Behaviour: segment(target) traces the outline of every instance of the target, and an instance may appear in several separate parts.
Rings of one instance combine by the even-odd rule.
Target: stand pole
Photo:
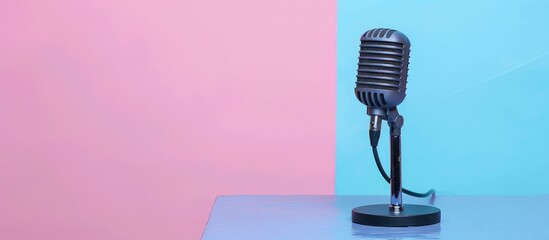
[[[389,206],[391,211],[397,213],[403,210],[402,199],[402,189],[401,166],[401,140],[400,135],[391,135],[390,138],[390,191],[391,191],[390,206]]]

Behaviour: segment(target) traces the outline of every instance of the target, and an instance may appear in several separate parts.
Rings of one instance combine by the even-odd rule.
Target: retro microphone
[[[390,185],[390,202],[388,206],[384,204],[369,205],[353,208],[352,217],[353,222],[366,225],[399,227],[400,226],[418,226],[434,224],[440,222],[440,209],[432,206],[409,204],[402,204],[402,193],[417,197],[423,197],[434,196],[435,191],[431,190],[425,193],[417,193],[403,188],[401,182],[401,128],[404,122],[403,117],[397,112],[397,106],[404,101],[406,89],[410,49],[410,42],[404,34],[396,30],[381,28],[369,30],[362,35],[361,40],[355,92],[357,99],[367,107],[367,113],[370,117],[370,128],[369,132],[370,142],[376,164],[381,174]],[[390,178],[384,171],[379,158],[377,147],[381,131],[381,124],[383,120],[387,121],[390,129]]]

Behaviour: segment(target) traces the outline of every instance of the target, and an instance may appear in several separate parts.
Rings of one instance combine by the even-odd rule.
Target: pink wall
[[[329,194],[333,192],[334,120],[335,98],[335,0],[221,1],[111,0],[75,1],[5,0],[0,3],[0,174],[0,239],[199,239],[215,196],[223,194]]]

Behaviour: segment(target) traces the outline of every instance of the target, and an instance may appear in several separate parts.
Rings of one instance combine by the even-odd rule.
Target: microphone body
[[[377,146],[376,135],[380,131],[382,119],[387,120],[389,124],[395,123],[400,126],[391,131],[391,135],[400,134],[400,127],[403,123],[402,118],[398,113],[396,108],[404,99],[406,95],[406,85],[407,81],[410,49],[410,42],[404,34],[396,30],[381,28],[366,31],[361,37],[355,94],[358,100],[367,106],[367,114],[371,116],[370,125],[371,135],[373,134],[372,146]]]
[[[407,37],[399,31],[388,29],[371,29],[363,34],[361,38],[360,51],[355,92],[357,99],[370,108],[392,108],[397,106],[404,100],[406,88],[409,59],[410,43]]]

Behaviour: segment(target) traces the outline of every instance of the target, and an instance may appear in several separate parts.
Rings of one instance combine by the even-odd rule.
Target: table
[[[277,196],[251,195],[240,196],[219,196],[214,203],[208,223],[205,228],[202,240],[253,240],[283,239],[287,240],[302,239],[328,239],[332,240],[349,239],[460,239],[549,239],[549,196],[437,196],[432,204],[442,209],[441,223],[429,226],[397,228],[362,226],[351,222],[351,209],[358,206],[370,204],[388,203],[388,196],[305,196],[281,195]],[[404,203],[429,204],[429,199],[404,198]]]

